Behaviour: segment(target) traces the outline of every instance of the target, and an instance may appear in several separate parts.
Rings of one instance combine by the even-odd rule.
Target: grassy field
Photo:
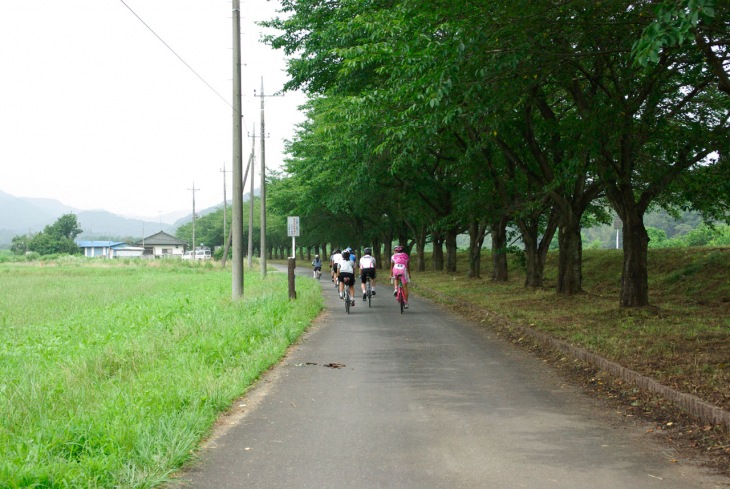
[[[210,263],[94,261],[70,257],[47,263],[0,263],[0,488],[55,487],[155,487],[185,462],[219,416],[264,371],[277,361],[323,307],[319,286],[311,281],[297,281],[297,301],[289,301],[285,274],[270,274],[263,282],[258,272],[245,275],[244,301],[231,301],[231,274]]]

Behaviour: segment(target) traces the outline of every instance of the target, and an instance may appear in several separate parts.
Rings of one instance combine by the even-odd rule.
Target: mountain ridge
[[[192,213],[186,209],[160,215],[157,219],[152,217],[120,215],[103,209],[84,210],[75,208],[54,199],[31,197],[17,197],[0,190],[0,248],[8,247],[14,236],[40,232],[48,225],[52,224],[63,214],[74,213],[83,231],[78,237],[82,239],[91,240],[96,237],[141,238],[162,231],[173,234],[177,227],[192,219]],[[200,211],[196,214],[208,214],[223,205],[222,204]]]
[[[172,234],[181,226],[192,220],[192,212],[188,210],[180,210],[160,215],[156,218],[148,216],[120,215],[103,209],[78,209],[54,199],[33,197],[17,197],[0,190],[0,249],[9,247],[14,236],[41,232],[48,225],[52,224],[64,214],[72,213],[76,215],[80,226],[83,231],[77,238],[84,240],[103,239],[139,239],[163,231]],[[211,207],[196,211],[197,216],[203,216],[216,211],[223,206],[222,202]],[[244,202],[248,202],[249,196],[247,192],[243,197]],[[260,192],[257,187],[254,191],[254,196],[258,197]]]

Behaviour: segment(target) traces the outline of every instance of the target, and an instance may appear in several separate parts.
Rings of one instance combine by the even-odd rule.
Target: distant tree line
[[[18,235],[12,238],[11,245],[11,251],[16,254],[20,255],[32,252],[42,255],[65,254],[80,254],[81,250],[75,241],[76,237],[84,231],[79,226],[76,215],[72,213],[62,215],[54,224],[45,226],[44,230],[38,233],[23,235]]]

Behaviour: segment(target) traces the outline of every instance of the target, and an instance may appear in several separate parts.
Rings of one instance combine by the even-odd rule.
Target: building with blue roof
[[[103,241],[77,241],[77,245],[82,249],[84,256],[89,257],[110,258],[139,257],[143,255],[144,248],[140,247],[136,247],[123,242],[113,242],[108,239]]]

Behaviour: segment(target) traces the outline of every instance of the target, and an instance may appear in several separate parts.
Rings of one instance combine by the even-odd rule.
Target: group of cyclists
[[[365,247],[363,256],[358,260],[352,249],[348,247],[343,250],[339,249],[334,250],[329,260],[331,280],[338,285],[339,298],[344,300],[345,294],[345,286],[349,287],[349,294],[351,298],[351,306],[355,305],[354,295],[355,273],[358,269],[363,300],[367,301],[366,285],[369,277],[371,284],[371,294],[376,295],[375,287],[377,262],[372,255],[372,248]],[[398,282],[402,283],[403,287],[404,308],[408,308],[408,284],[410,280],[410,268],[409,257],[403,246],[398,245],[394,249],[394,253],[391,258],[390,269],[390,277],[393,278],[394,289],[393,296],[397,295]],[[315,276],[321,273],[322,263],[320,256],[316,254],[312,264]]]

